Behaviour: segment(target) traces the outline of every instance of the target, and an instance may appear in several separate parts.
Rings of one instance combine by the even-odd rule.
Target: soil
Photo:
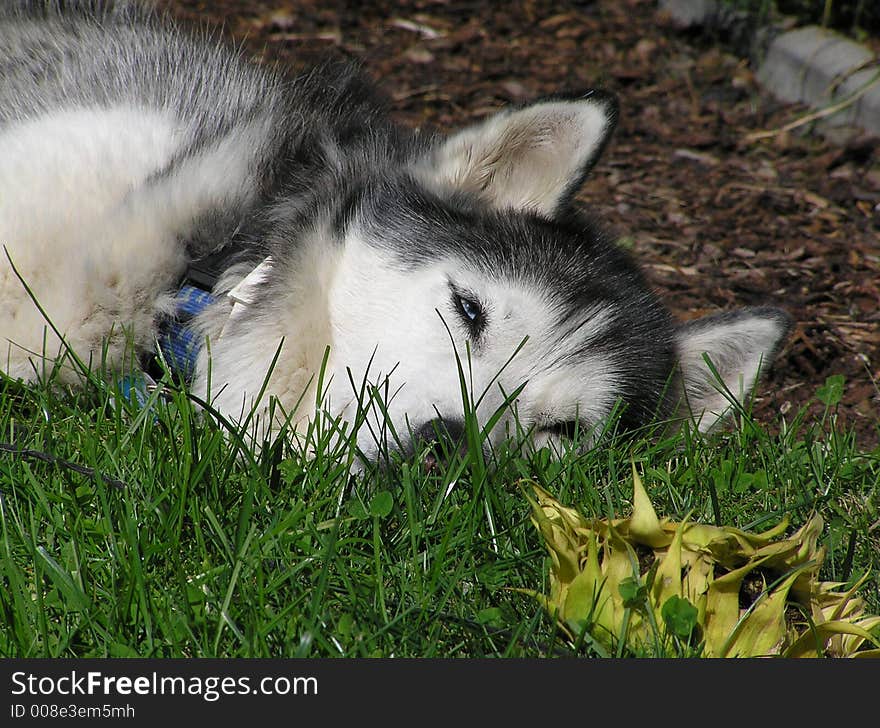
[[[845,392],[837,409],[838,427],[854,430],[862,447],[874,448],[880,438],[880,140],[862,134],[841,145],[798,130],[749,141],[749,134],[781,127],[807,110],[778,104],[760,91],[748,63],[725,48],[723,40],[677,30],[650,0],[544,1],[356,0],[160,0],[174,15],[194,21],[220,23],[258,58],[300,70],[330,56],[359,59],[392,100],[394,116],[405,123],[451,131],[504,106],[556,93],[599,87],[614,91],[620,99],[620,122],[615,137],[579,195],[632,250],[671,309],[683,319],[755,304],[781,305],[795,317],[796,328],[757,392],[755,416],[772,431],[805,407],[813,419],[825,410],[815,393],[831,375],[845,376]]]

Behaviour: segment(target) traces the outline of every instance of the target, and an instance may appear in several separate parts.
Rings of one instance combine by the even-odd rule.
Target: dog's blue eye
[[[479,305],[475,302],[465,298],[459,297],[458,300],[459,307],[464,314],[470,321],[475,322],[479,319],[482,314],[482,311]]]
[[[460,317],[470,330],[471,337],[475,339],[480,335],[486,324],[486,317],[485,312],[481,304],[473,298],[466,297],[460,294],[453,287],[452,294],[452,301],[456,311]]]

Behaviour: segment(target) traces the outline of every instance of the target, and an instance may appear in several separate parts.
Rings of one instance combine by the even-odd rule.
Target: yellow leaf
[[[857,646],[866,641],[877,644],[871,633],[864,628],[853,623],[840,621],[829,621],[809,627],[785,652],[783,656],[792,658],[807,657],[816,657],[827,649],[827,642],[834,635],[852,635],[860,638],[857,644],[847,654],[833,654],[840,657],[856,654]]]
[[[597,549],[595,536],[589,540],[587,559],[583,569],[571,581],[565,601],[563,612],[563,618],[570,624],[574,623],[581,624],[596,611],[595,609],[601,588],[602,578],[596,553]]]
[[[725,654],[734,657],[752,657],[778,654],[786,632],[785,617],[785,608],[788,592],[798,574],[794,573],[789,576],[769,594],[762,594],[740,621],[729,638]]]
[[[655,615],[658,624],[663,624],[661,613],[662,605],[672,596],[682,597],[682,569],[681,552],[682,538],[684,531],[684,527],[679,527],[676,531],[672,542],[661,559],[653,581],[652,590],[652,598]]]
[[[632,467],[634,488],[632,516],[629,520],[629,533],[640,542],[656,548],[668,546],[672,539],[661,527],[659,520],[633,463]]]
[[[721,657],[726,656],[729,650],[729,642],[740,618],[739,593],[742,581],[752,570],[761,564],[760,560],[748,563],[744,566],[715,578],[709,586],[706,599],[704,634],[707,655]]]

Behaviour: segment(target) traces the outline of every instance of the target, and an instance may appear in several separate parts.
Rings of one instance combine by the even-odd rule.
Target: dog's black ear
[[[776,308],[760,307],[709,316],[682,324],[677,333],[678,358],[681,372],[684,406],[701,431],[708,431],[722,420],[732,407],[732,398],[741,403],[747,398],[762,370],[771,364],[781,344],[791,330],[792,320],[788,313]]]
[[[431,158],[418,167],[428,181],[480,193],[497,207],[533,211],[550,218],[569,201],[599,157],[616,123],[617,103],[614,95],[600,91],[591,91],[579,98],[544,100],[519,109],[502,111],[482,122],[450,136],[433,151]]]

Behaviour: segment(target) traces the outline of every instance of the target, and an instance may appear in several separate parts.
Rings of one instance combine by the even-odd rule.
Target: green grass
[[[0,382],[0,442],[16,444],[0,452],[0,655],[23,657],[102,656],[197,657],[272,656],[531,657],[575,654],[534,600],[510,588],[545,590],[548,560],[518,482],[527,477],[590,516],[628,513],[631,494],[630,460],[638,465],[658,513],[677,520],[691,511],[695,520],[764,529],[788,513],[795,528],[816,508],[827,522],[825,579],[851,582],[871,571],[863,592],[871,612],[879,613],[880,451],[862,452],[852,436],[837,429],[833,411],[840,389],[833,381],[818,393],[827,403],[826,416],[810,423],[797,418],[775,436],[743,414],[729,431],[708,438],[685,436],[668,439],[610,440],[580,455],[573,451],[556,460],[543,451],[533,454],[500,453],[495,470],[476,462],[454,461],[446,471],[425,474],[414,460],[350,479],[345,461],[319,444],[315,458],[308,461],[280,440],[254,454],[213,418],[200,416],[184,394],[170,385],[145,408],[111,404],[111,393],[94,384],[76,393]],[[577,654],[596,654],[583,645]]]

